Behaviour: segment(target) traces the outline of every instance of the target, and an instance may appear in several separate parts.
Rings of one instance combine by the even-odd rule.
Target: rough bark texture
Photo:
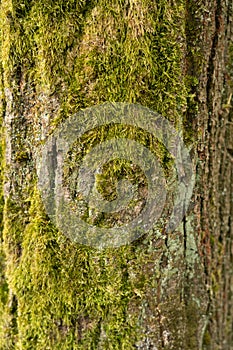
[[[3,133],[2,158],[4,207],[1,243],[0,316],[0,349],[118,349],[231,350],[233,345],[233,126],[232,98],[233,56],[232,2],[227,0],[195,1],[158,1],[147,1],[77,2],[73,1],[38,2],[38,6],[32,1],[1,1],[2,26],[1,31],[1,63]],[[136,102],[149,107],[164,115],[179,128],[183,123],[183,136],[189,147],[196,174],[196,184],[190,207],[182,223],[175,232],[166,235],[163,230],[170,207],[165,208],[161,222],[161,230],[148,234],[130,245],[102,251],[72,243],[52,225],[47,216],[37,188],[35,164],[39,146],[61,121],[81,108],[109,101]]]
[[[200,49],[202,53],[203,61],[201,72],[197,73],[199,69],[192,60],[189,68],[194,69],[200,82],[196,91],[199,110],[197,118],[194,122],[194,128],[201,131],[201,137],[197,147],[199,160],[197,170],[201,179],[196,201],[198,205],[197,225],[201,239],[199,251],[203,262],[208,298],[207,311],[208,323],[205,335],[206,349],[230,349],[233,343],[232,334],[232,231],[232,158],[231,151],[232,135],[232,111],[231,107],[232,95],[232,62],[229,53],[229,46],[232,46],[232,1],[215,1],[206,3],[205,10],[201,16],[198,11],[193,15],[199,24],[204,24],[201,30],[197,30],[199,42],[202,43]]]

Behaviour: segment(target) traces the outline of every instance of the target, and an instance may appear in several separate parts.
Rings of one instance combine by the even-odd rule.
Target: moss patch
[[[182,114],[186,107],[186,99],[189,93],[182,76],[183,43],[181,39],[184,35],[184,1],[156,1],[142,0],[138,2],[112,1],[39,0],[33,1],[4,0],[1,4],[1,51],[3,92],[10,91],[13,97],[13,106],[3,106],[4,115],[14,110],[15,119],[9,136],[13,139],[11,161],[5,166],[6,180],[14,185],[6,196],[3,238],[4,259],[7,264],[4,281],[1,285],[1,300],[0,309],[5,321],[0,330],[1,347],[8,349],[133,349],[136,342],[141,335],[137,329],[141,298],[154,293],[151,288],[160,272],[158,267],[156,272],[148,266],[159,261],[159,252],[164,246],[161,232],[158,233],[160,245],[155,245],[153,235],[131,245],[102,251],[74,244],[56,230],[47,217],[36,186],[35,163],[32,155],[43,140],[41,130],[48,134],[63,120],[82,108],[108,101],[140,103],[164,115],[180,129],[182,121]],[[172,163],[163,147],[144,135],[143,142],[160,154],[161,162],[166,163],[165,169],[168,173]],[[87,148],[92,145],[94,138],[86,137]],[[56,114],[50,104],[53,100],[57,103]]]

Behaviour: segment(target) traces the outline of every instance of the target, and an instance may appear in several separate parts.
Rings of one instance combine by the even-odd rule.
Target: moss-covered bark
[[[3,211],[1,242],[0,307],[0,349],[188,349],[231,349],[233,342],[232,271],[233,203],[232,86],[233,67],[232,24],[232,5],[229,0],[194,1],[174,0],[107,1],[43,0],[30,1],[2,0],[1,6],[1,104],[3,137],[1,168],[4,172],[1,190]],[[107,101],[138,103],[162,114],[182,133],[188,146],[196,172],[196,185],[189,211],[180,226],[170,234],[163,233],[170,207],[165,208],[160,228],[125,246],[100,250],[73,243],[55,228],[47,216],[37,185],[36,158],[39,147],[58,124],[82,108],[99,104]],[[163,161],[169,163],[165,155]]]

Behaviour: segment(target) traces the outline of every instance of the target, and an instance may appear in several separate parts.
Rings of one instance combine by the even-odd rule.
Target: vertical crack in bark
[[[184,216],[183,221],[183,233],[184,237],[183,238],[183,243],[184,257],[184,261],[186,261],[186,257],[187,241],[187,231],[186,226],[187,222],[186,220],[186,216]]]
[[[213,36],[212,43],[211,51],[208,64],[207,73],[206,95],[207,97],[207,105],[209,114],[208,123],[208,132],[211,132],[211,114],[213,111],[213,84],[214,76],[215,64],[216,54],[218,47],[219,37],[220,33],[223,29],[223,25],[222,24],[223,20],[222,15],[222,11],[221,0],[217,0],[216,2],[215,19],[215,31]]]

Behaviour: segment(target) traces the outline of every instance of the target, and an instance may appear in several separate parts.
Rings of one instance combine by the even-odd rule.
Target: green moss
[[[44,0],[30,1],[6,0],[1,2],[1,52],[3,85],[13,93],[15,113],[19,116],[24,116],[19,123],[28,133],[15,130],[11,136],[15,137],[14,150],[15,171],[14,184],[15,192],[10,193],[4,205],[4,258],[7,263],[5,274],[9,287],[9,292],[5,282],[1,285],[2,301],[0,307],[6,323],[0,330],[1,347],[20,349],[116,349],[132,349],[141,333],[137,330],[139,307],[137,300],[148,294],[155,277],[146,264],[157,259],[150,239],[145,240],[145,244],[137,242],[129,246],[99,251],[92,248],[72,243],[52,225],[46,214],[36,186],[35,166],[27,149],[33,152],[38,144],[36,140],[38,124],[42,122],[40,97],[45,95],[48,101],[56,96],[58,107],[55,115],[49,111],[49,102],[43,107],[50,116],[51,129],[68,117],[82,108],[108,101],[116,101],[140,103],[162,114],[180,128],[182,114],[185,108],[188,91],[182,77],[181,65],[183,49],[177,37],[177,32],[184,36],[184,1],[176,1],[171,4],[165,0],[155,2],[144,0],[127,5],[122,1],[88,1]],[[164,147],[144,133],[142,138],[139,129],[136,134],[147,147],[151,147],[159,158],[168,174],[173,163]],[[93,141],[93,134],[85,135],[86,149],[102,136],[95,130],[96,134]],[[24,180],[23,171],[30,168],[30,179]],[[26,108],[28,102],[35,100],[35,106]],[[12,300],[11,307],[6,307],[6,300]],[[6,170],[8,176],[13,176],[8,166]],[[129,305],[135,305],[133,311],[129,313]],[[129,136],[132,131],[129,127],[125,132]],[[130,266],[134,277],[129,277]],[[116,173],[122,167],[118,163]],[[17,299],[17,306],[12,301]]]
[[[202,31],[203,25],[202,21],[203,11],[205,13],[204,4],[193,0],[186,2],[186,19],[185,24],[186,46],[185,73],[185,82],[186,88],[188,92],[187,101],[187,107],[183,116],[184,134],[183,136],[186,143],[191,146],[196,138],[196,126],[195,121],[198,116],[198,105],[199,83],[202,71],[203,64],[205,60],[206,44],[204,41],[202,43]]]
[[[203,341],[203,349],[209,349],[209,348],[211,344],[211,338],[210,334],[208,330],[206,330],[204,334]]]
[[[134,140],[151,151],[159,161],[162,169],[166,178],[169,179],[173,171],[174,160],[167,150],[164,145],[148,132],[141,129],[129,125],[111,124],[113,125],[102,126],[92,129],[82,135],[72,146],[72,150],[70,150],[66,159],[64,169],[64,185],[68,187],[70,192],[71,197],[75,202],[74,206],[79,212],[84,211],[82,219],[88,222],[92,222],[89,213],[90,209],[87,204],[82,204],[83,199],[77,191],[77,182],[78,174],[77,170],[81,164],[84,156],[94,147],[100,143],[113,138],[125,138]],[[128,180],[135,189],[137,188],[138,198],[134,197],[128,204],[129,211],[125,210],[118,211],[114,214],[109,214],[96,211],[94,216],[95,224],[100,227],[112,227],[117,223],[121,225],[125,223],[128,217],[132,218],[135,213],[133,213],[134,209],[140,206],[143,208],[143,204],[148,193],[148,182],[140,167],[125,159],[115,159],[108,162],[103,166],[102,173],[96,176],[96,187],[104,199],[110,201],[117,199],[117,185],[119,180]]]
[[[3,238],[2,234],[3,228],[3,209],[4,205],[3,194],[3,165],[2,158],[3,160],[2,153],[4,148],[1,140],[0,147],[0,159],[1,163],[0,168],[0,335],[1,333],[0,342],[0,348],[3,347],[2,339],[2,335],[6,334],[5,333],[5,326],[11,317],[9,307],[7,307],[9,290],[8,285],[5,274],[6,256],[3,247]],[[2,133],[2,128],[1,131]]]

